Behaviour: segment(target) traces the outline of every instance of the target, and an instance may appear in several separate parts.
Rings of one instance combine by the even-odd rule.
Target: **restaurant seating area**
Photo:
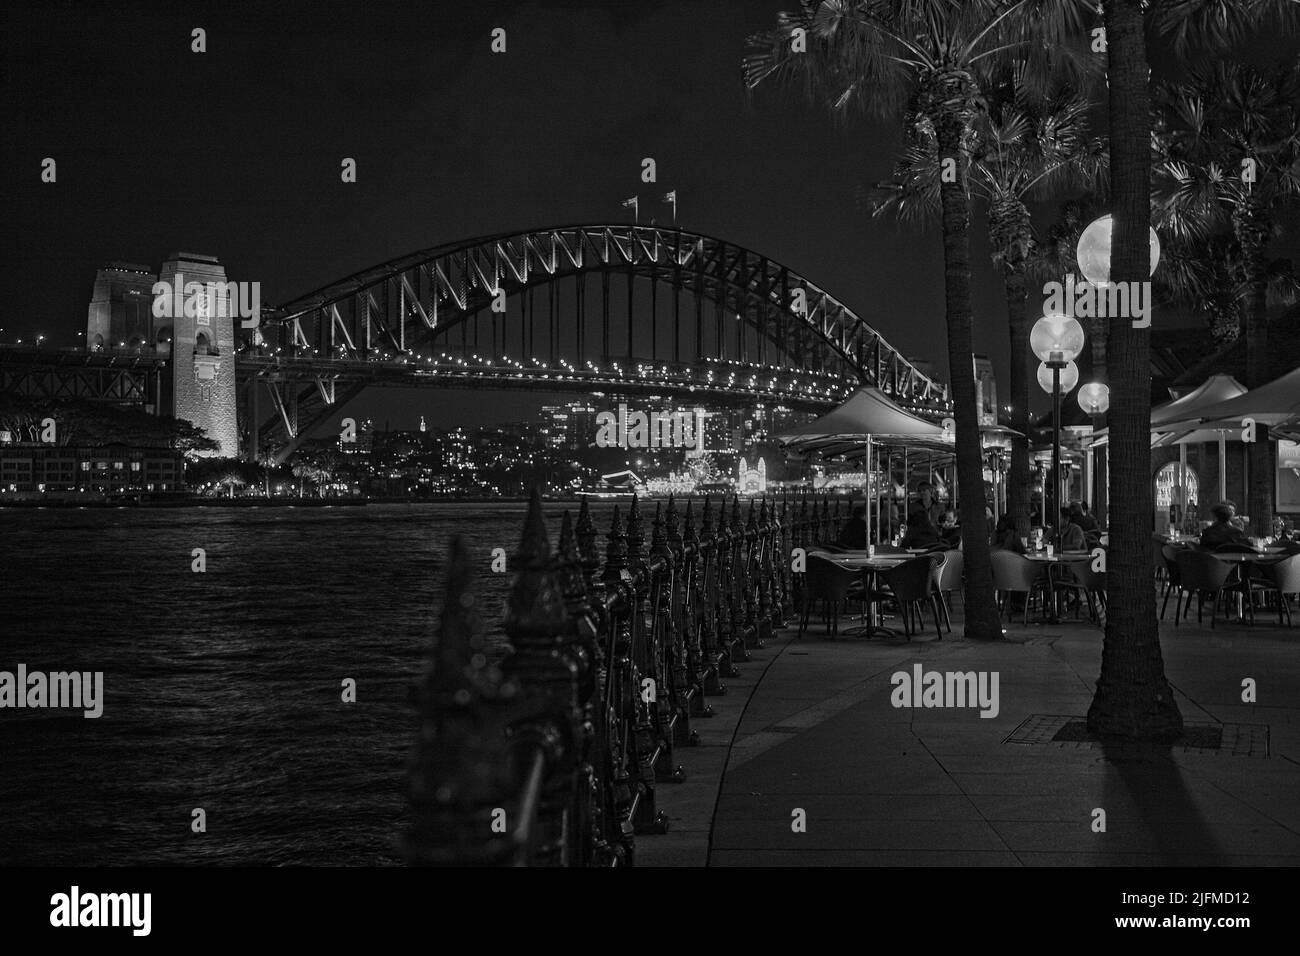
[[[800,634],[804,633],[814,612],[819,610],[827,633],[833,637],[900,636],[908,640],[924,633],[932,623],[938,640],[951,631],[952,602],[961,599],[964,583],[964,554],[960,549],[914,548],[878,544],[868,550],[850,549],[833,543],[817,544],[808,553]],[[1170,621],[1169,606],[1173,604],[1172,625],[1188,626],[1195,610],[1195,625],[1216,628],[1222,620],[1251,625],[1259,618],[1286,628],[1294,627],[1294,610],[1300,607],[1300,546],[1291,542],[1230,545],[1214,551],[1202,547],[1196,539],[1173,540],[1156,535],[1154,577],[1161,621]],[[1093,551],[1057,552],[1033,549],[1031,540],[1026,554],[1000,549],[992,550],[993,581],[999,608],[1007,621],[1027,628],[1033,622],[1055,623],[1064,614],[1104,625],[1107,602],[1106,572],[1099,569]]]
[[[1216,549],[1203,548],[1196,539],[1175,540],[1156,534],[1155,578],[1160,591],[1161,619],[1165,620],[1170,597],[1174,598],[1174,621],[1176,625],[1186,621],[1195,602],[1198,623],[1204,623],[1204,610],[1209,605],[1211,628],[1216,626],[1221,614],[1240,623],[1254,624],[1257,610],[1276,615],[1278,626],[1293,627],[1291,604],[1300,600],[1300,546],[1293,542],[1256,541],[1229,544]]]

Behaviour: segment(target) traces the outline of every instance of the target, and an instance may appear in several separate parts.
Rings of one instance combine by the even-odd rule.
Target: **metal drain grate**
[[[1256,757],[1268,757],[1270,753],[1269,727],[1265,725],[1224,723],[1186,723],[1182,738],[1170,744],[1163,744],[1129,741],[1103,741],[1088,732],[1085,718],[1073,715],[1033,715],[1021,723],[1003,742],[1014,744],[1047,745],[1064,750],[1089,750],[1104,749],[1109,753],[1132,753],[1139,754],[1167,752]]]

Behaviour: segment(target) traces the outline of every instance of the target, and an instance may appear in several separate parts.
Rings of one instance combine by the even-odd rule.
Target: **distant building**
[[[234,314],[238,303],[233,302],[224,267],[216,257],[187,253],[172,253],[157,273],[143,265],[114,262],[97,271],[87,315],[86,344],[90,351],[112,350],[151,351],[171,360],[163,376],[157,403],[147,407],[151,413],[183,419],[202,429],[218,446],[215,456],[234,457],[240,452],[237,425]],[[201,290],[197,295],[176,297],[154,296],[156,283],[166,283],[174,288],[194,287]]]
[[[742,457],[739,461],[737,469],[737,491],[742,494],[752,495],[765,493],[767,489],[767,473],[765,460],[760,458],[753,469],[748,468],[746,459]]]
[[[153,285],[157,280],[156,273],[148,266],[114,261],[97,271],[88,312],[86,339],[88,348],[98,350],[124,347],[132,349],[155,345],[152,311]]]
[[[172,492],[185,490],[184,474],[185,462],[180,452],[173,449],[142,448],[118,444],[95,447],[82,447],[25,442],[0,444],[0,495],[28,496],[42,494],[109,494],[129,492]]]
[[[638,490],[644,486],[643,480],[629,469],[601,476],[601,488],[613,491],[621,491],[630,492]]]

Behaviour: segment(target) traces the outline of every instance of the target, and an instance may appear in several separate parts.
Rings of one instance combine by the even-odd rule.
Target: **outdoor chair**
[[[1079,600],[1074,611],[1078,620],[1079,606],[1086,601],[1090,614],[1090,620],[1094,623],[1101,623],[1101,614],[1106,608],[1106,573],[1092,570],[1091,561],[1069,564],[1071,579],[1059,579],[1054,582],[1054,591],[1072,594]]]
[[[950,609],[947,598],[948,593],[953,592],[961,593],[963,585],[964,565],[964,556],[960,550],[950,550],[941,555],[934,572],[934,588],[940,603],[948,633],[951,633]]]
[[[880,573],[880,577],[897,603],[903,618],[905,634],[909,640],[914,632],[920,631],[921,623],[920,604],[928,601],[935,622],[938,639],[943,640],[934,588],[934,569],[939,559],[937,555],[921,555]],[[912,623],[915,614],[915,627]]]
[[[820,600],[824,602],[824,622],[831,637],[837,636],[840,606],[848,596],[853,585],[859,582],[859,572],[839,567],[834,562],[810,553],[807,561],[803,592],[803,613],[798,634],[801,638],[806,630],[813,603]]]
[[[1232,589],[1226,585],[1233,569],[1231,565],[1217,558],[1213,554],[1189,549],[1179,552],[1176,557],[1180,589],[1179,602],[1182,606],[1176,605],[1175,625],[1185,617],[1193,595],[1197,596],[1198,610],[1198,624],[1203,622],[1203,606],[1206,594],[1213,596],[1211,627],[1215,627],[1219,599]],[[1186,602],[1182,603],[1182,596],[1186,594]]]
[[[1013,552],[1005,550],[993,550],[990,555],[992,564],[994,589],[1002,596],[1010,620],[1013,612],[1009,596],[1015,594],[1025,594],[1024,618],[1023,623],[1027,627],[1029,608],[1034,594],[1045,591],[1047,586],[1046,565],[1039,564]]]
[[[1291,595],[1300,595],[1300,552],[1277,563],[1263,566],[1264,578],[1258,582],[1263,593],[1276,593],[1278,598],[1278,621],[1280,627],[1283,622],[1283,614],[1285,613],[1287,628],[1292,626],[1289,599]]]
[[[1160,548],[1159,559],[1163,562],[1165,569],[1165,583],[1162,595],[1162,603],[1160,619],[1163,620],[1166,612],[1169,595],[1180,587],[1178,569],[1176,558],[1181,551],[1188,550],[1169,544],[1165,544]]]

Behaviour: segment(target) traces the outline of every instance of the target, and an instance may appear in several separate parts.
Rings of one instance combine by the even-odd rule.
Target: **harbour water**
[[[0,865],[382,865],[399,863],[394,841],[405,823],[406,760],[417,728],[411,692],[421,679],[439,611],[447,548],[459,533],[483,568],[476,583],[486,623],[498,629],[511,576],[491,573],[492,548],[515,554],[526,505],[477,503],[296,509],[92,509],[0,510],[0,671],[103,671],[104,715],[87,720],[80,710],[0,709]],[[554,541],[563,509],[577,505],[553,503],[546,506]],[[342,702],[343,679],[356,680],[356,703]],[[612,503],[592,508],[603,536]],[[207,832],[195,833],[191,825],[197,807],[205,811]],[[196,547],[206,552],[206,572],[192,571]]]

